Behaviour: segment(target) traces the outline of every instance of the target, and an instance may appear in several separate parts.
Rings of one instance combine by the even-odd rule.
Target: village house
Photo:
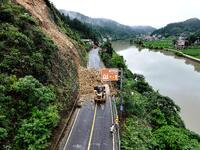
[[[175,47],[178,49],[182,49],[186,47],[187,45],[188,47],[188,41],[183,39],[180,39],[176,41]]]

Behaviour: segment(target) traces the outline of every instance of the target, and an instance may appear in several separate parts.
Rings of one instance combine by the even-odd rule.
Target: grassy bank
[[[174,48],[173,41],[175,39],[171,38],[169,38],[165,39],[156,41],[144,41],[142,44],[142,46],[152,49],[173,49]]]
[[[192,46],[190,47],[189,47],[185,49],[182,50],[183,53],[191,56],[196,58],[200,59],[200,46]]]
[[[180,55],[181,57],[181,53],[187,55],[188,55],[195,58],[200,59],[200,46],[196,45],[197,46],[189,46],[185,48],[180,50],[175,48],[174,43],[173,45],[173,41],[174,39],[172,38],[168,38],[166,39],[154,41],[145,41],[142,43],[142,47],[149,48],[149,49],[170,50],[176,54],[180,54],[179,57]]]
[[[186,129],[184,124],[179,114],[180,108],[175,104],[173,100],[168,97],[163,96],[156,91],[147,83],[142,75],[134,74],[128,69],[122,56],[120,56],[114,51],[113,51],[112,47],[108,47],[106,52],[100,52],[100,55],[107,68],[108,67],[117,68],[123,68],[124,72],[123,92],[124,106],[124,111],[123,116],[124,120],[121,126],[121,144],[123,150],[142,150],[140,149],[149,150],[155,149],[158,150],[180,150],[200,149],[200,137],[196,134]]]

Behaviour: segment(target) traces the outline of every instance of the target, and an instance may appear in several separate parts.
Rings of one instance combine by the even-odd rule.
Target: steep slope
[[[44,0],[36,0],[32,1],[28,0],[16,0],[16,2],[25,7],[25,9],[29,11],[32,15],[35,18],[39,20],[39,23],[42,28],[55,43],[57,46],[58,44],[59,49],[63,51],[61,51],[64,57],[68,53],[72,53],[75,61],[78,61],[75,63],[79,64],[80,59],[76,49],[72,42],[70,40],[68,36],[67,38],[67,35],[60,31],[60,30],[56,24],[54,22],[50,16],[49,9],[46,4]]]
[[[36,0],[32,1],[28,0],[17,0],[11,1],[7,0],[0,3],[0,88],[0,149],[14,149],[18,150],[25,149],[35,149],[39,150],[48,147],[50,138],[55,127],[58,129],[55,133],[59,133],[63,120],[67,117],[79,93],[79,77],[78,70],[80,65],[86,65],[86,53],[84,46],[71,30],[63,25],[63,23],[59,17],[58,11],[46,0]],[[59,122],[61,126],[57,126]],[[73,37],[74,39],[70,38],[69,36]],[[60,23],[58,27],[58,22]]]
[[[122,38],[126,38],[133,37],[139,34],[145,34],[153,32],[155,29],[155,28],[147,26],[136,26],[134,27],[123,25],[115,21],[109,19],[97,18],[91,18],[82,14],[76,12],[63,10],[61,10],[59,11],[72,19],[77,19],[84,23],[85,23],[92,27],[93,29],[98,31],[106,37],[112,37],[113,39]]]
[[[200,20],[197,18],[192,18],[185,21],[176,23],[174,23],[168,24],[168,25],[164,27],[153,32],[152,35],[157,34],[159,34],[163,36],[179,36],[181,35],[186,36],[190,35],[200,29]]]

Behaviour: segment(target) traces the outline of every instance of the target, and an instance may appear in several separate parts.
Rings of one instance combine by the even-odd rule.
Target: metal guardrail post
[[[111,97],[112,105],[113,114],[114,122],[116,121],[116,118],[118,122],[118,114],[116,104],[116,98],[115,97]],[[115,145],[115,149],[118,150],[120,150],[120,146],[121,144],[119,130],[119,124],[116,129],[116,135],[113,137],[116,137],[115,141],[118,143]]]

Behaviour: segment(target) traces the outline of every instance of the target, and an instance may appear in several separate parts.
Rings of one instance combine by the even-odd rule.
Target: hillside
[[[156,28],[149,26],[132,26],[132,30],[133,29],[137,32],[143,34],[147,34],[151,33],[156,30]]]
[[[152,35],[159,34],[166,37],[171,36],[178,36],[182,35],[184,36],[188,36],[194,33],[198,30],[200,30],[200,20],[197,18],[193,18],[186,20],[186,21],[174,23],[169,24],[166,26],[153,32]]]
[[[118,55],[111,47],[109,51],[101,51],[100,56],[106,67],[111,68],[123,68],[123,88],[122,95],[124,103],[123,104],[124,109],[122,114],[123,118],[120,122],[121,124],[120,129],[121,149],[124,150],[200,150],[200,136],[191,131],[186,129],[185,125],[180,116],[180,107],[175,104],[174,100],[168,97],[161,95],[159,91],[155,91],[145,80],[144,75],[134,74],[129,70],[125,60],[122,56]]]
[[[86,52],[84,43],[82,43],[78,32],[75,32],[64,24],[60,17],[61,15],[48,0],[36,0],[32,1],[28,0],[15,0],[13,1],[7,0],[0,3],[0,61],[0,149],[14,149],[18,150],[27,149],[36,149],[38,150],[47,148],[52,134],[55,128],[59,129],[58,124],[62,126],[62,121],[67,117],[79,93],[79,74],[80,66],[86,66]]]
[[[109,19],[97,18],[91,18],[82,14],[76,12],[63,10],[61,10],[59,11],[72,19],[77,19],[84,23],[89,25],[90,26],[95,30],[99,32],[105,37],[112,37],[112,39],[116,39],[120,38],[123,39],[127,38],[134,37],[139,34],[145,34],[153,32],[155,29],[155,28],[148,26],[132,26],[134,27],[123,25],[115,21]]]

